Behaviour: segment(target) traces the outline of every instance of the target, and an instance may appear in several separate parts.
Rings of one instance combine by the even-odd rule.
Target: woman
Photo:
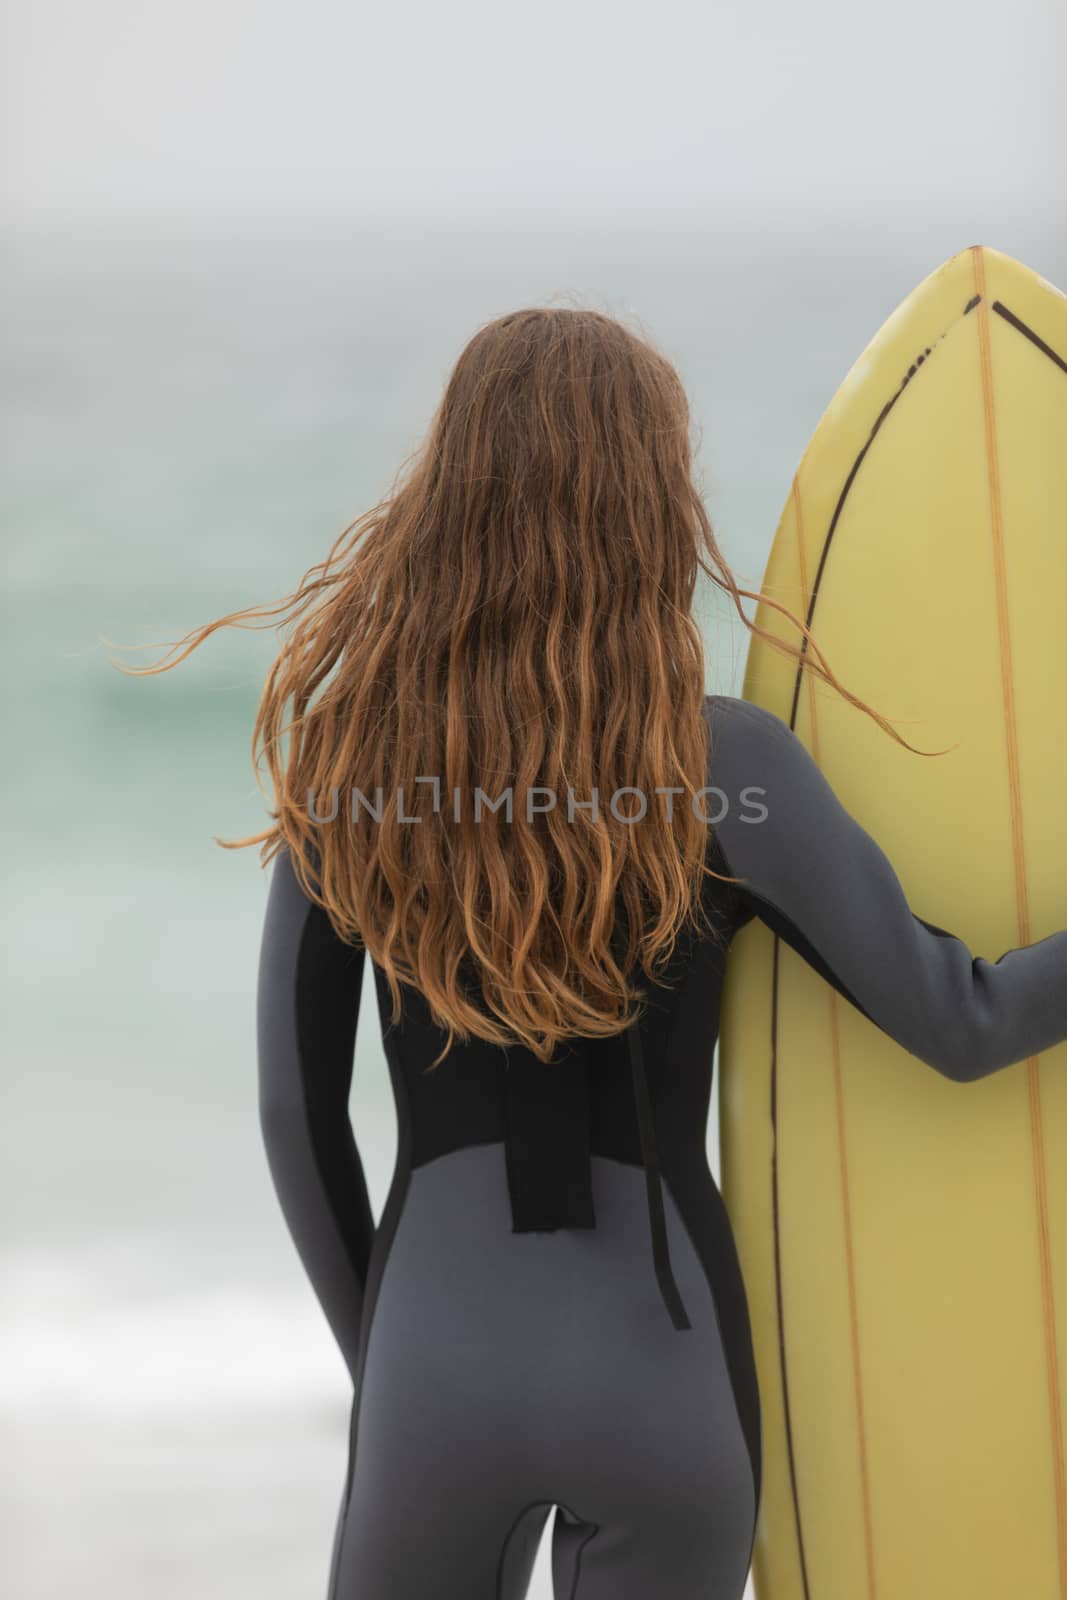
[[[1067,931],[989,963],[911,911],[888,858],[842,806],[793,731],[776,716],[729,696],[704,694],[704,655],[691,604],[701,567],[747,617],[693,482],[686,398],[675,370],[646,340],[595,311],[526,309],[480,328],[453,370],[427,440],[390,496],[350,528],[285,603],[236,613],[189,634],[152,672],[173,666],[221,625],[293,624],[268,678],[254,730],[273,786],[272,826],[251,839],[273,863],[259,979],[260,1104],[266,1151],[286,1222],[353,1378],[349,1466],[333,1549],[330,1600],[520,1600],[549,1510],[557,1600],[738,1600],[749,1568],[760,1492],[761,1420],[745,1293],[728,1219],[706,1161],[706,1122],[725,961],[734,932],[758,915],[879,1028],[949,1078],[973,1080],[1067,1038]],[[370,952],[399,1126],[397,1166],[376,1228],[347,1111],[363,966]],[[799,619],[802,642],[784,649],[904,743],[886,720],[840,685]]]

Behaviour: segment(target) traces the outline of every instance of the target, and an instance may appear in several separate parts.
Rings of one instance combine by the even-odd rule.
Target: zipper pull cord
[[[646,1192],[655,1271],[661,1294],[675,1328],[680,1331],[692,1328],[671,1267],[665,1216],[662,1183],[651,1102],[645,1068],[642,1039],[636,1020],[627,1029],[634,1092],[646,1184]]]

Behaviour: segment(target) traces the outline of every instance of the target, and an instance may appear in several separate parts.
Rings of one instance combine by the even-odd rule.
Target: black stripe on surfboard
[[[1031,328],[999,301],[992,301],[992,310],[1028,339],[1065,373],[1067,373],[1067,361],[1054,350]]]
[[[837,502],[817,568],[805,623],[810,629],[821,579],[830,545],[846,500],[860,466],[883,422],[917,371],[932,352],[933,347],[926,347],[909,368],[897,390],[886,403],[875,422],[866,442],[855,459]],[[994,300],[990,308],[1030,341],[1058,367],[1067,374],[1067,361],[1021,319],[1000,301]],[[789,726],[795,726],[803,666],[797,671]],[[975,295],[965,305],[963,315],[969,314],[980,302],[980,295]],[[807,652],[807,640],[802,638],[800,648],[802,654]],[[945,338],[943,333],[934,345]]]
[[[799,1497],[787,1372],[780,1248],[776,1112],[778,1069],[777,1022],[779,1007],[779,936],[775,933],[772,962],[771,1099],[772,1115],[772,1200],[776,1297],[784,1419],[791,1490],[804,1600],[811,1600]],[[830,547],[849,493],[864,459],[883,423],[906,388],[951,329],[952,324],[915,358],[895,391],[882,408],[852,465],[837,501],[820,555],[804,622],[810,631],[815,612],[821,580]],[[788,726],[795,730],[807,639],[802,639]],[[980,296],[974,295],[964,307],[961,315],[966,316],[980,303]]]
[[[805,624],[810,629],[816,606],[822,576],[831,544],[850,490],[865,457],[885,420],[912,379],[951,329],[946,329],[931,346],[925,348],[910,365],[897,389],[884,405],[873,425],[867,439],[854,461],[838,498],[821,552],[814,579]],[[802,661],[797,670],[789,721],[790,727],[795,729],[803,667]],[[980,296],[975,295],[965,305],[962,315],[966,317],[980,302]],[[807,652],[807,639],[802,637],[799,647],[802,655]]]
[[[775,934],[772,951],[771,1058],[772,1064],[770,1091],[770,1118],[772,1141],[772,1161],[771,1174],[775,1280],[778,1290],[776,1297],[780,1376],[783,1393],[783,1406],[788,1463],[794,1511],[802,1586],[805,1600],[809,1600],[810,1590],[798,1498],[797,1475],[789,1400],[783,1301],[780,1290],[782,1274],[780,1230],[778,1226],[779,1206],[778,1161],[778,1076],[776,1068],[778,1053],[778,1008],[780,937]]]

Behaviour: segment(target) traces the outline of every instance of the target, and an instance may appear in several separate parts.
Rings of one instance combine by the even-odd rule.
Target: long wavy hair
[[[424,442],[401,467],[388,496],[350,525],[286,600],[236,611],[187,633],[155,665],[124,670],[147,675],[172,669],[220,627],[276,627],[284,636],[255,716],[251,750],[258,781],[265,761],[271,788],[270,827],[226,847],[260,846],[264,865],[287,845],[299,882],[344,940],[364,946],[387,977],[397,1020],[403,982],[418,987],[448,1038],[437,1065],[457,1037],[524,1046],[546,1061],[566,1037],[616,1034],[632,1020],[637,969],[655,980],[687,923],[715,937],[702,897],[709,873],[709,828],[693,801],[707,780],[704,649],[692,608],[699,569],[730,596],[746,628],[804,664],[906,745],[889,721],[838,683],[802,620],[773,597],[739,587],[724,560],[694,481],[688,400],[676,370],[645,335],[594,309],[528,308],[497,317],[475,332],[454,366]],[[747,618],[740,598],[761,599],[789,618],[803,638],[795,647]],[[669,814],[657,791],[679,790]],[[514,808],[494,808],[510,789]]]

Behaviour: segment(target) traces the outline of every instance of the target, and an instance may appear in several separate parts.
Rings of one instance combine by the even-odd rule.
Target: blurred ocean
[[[2,1588],[21,1600],[152,1595],[162,1600],[313,1600],[324,1595],[334,1521],[344,1481],[349,1392],[343,1366],[283,1227],[259,1144],[253,1048],[255,966],[266,883],[253,851],[224,853],[211,841],[255,831],[264,813],[248,760],[251,722],[274,636],[244,632],[215,639],[173,675],[138,682],[114,671],[105,644],[166,640],[235,606],[281,597],[352,519],[386,492],[400,460],[419,443],[452,362],[478,323],[522,303],[580,303],[639,320],[680,370],[692,401],[707,503],[728,560],[748,587],[757,585],[794,465],[839,380],[901,297],[952,252],[976,241],[970,217],[897,233],[844,216],[755,232],[725,226],[614,230],[380,228],[370,235],[46,234],[9,240],[6,256],[3,658],[8,778],[3,791],[6,1082],[2,1128],[5,1312],[0,1333],[0,1418],[4,1433]],[[395,1157],[395,1132],[373,992],[366,990],[351,1114],[379,1211]],[[1035,220],[980,238],[1067,283],[1066,237]],[[710,688],[739,691],[745,631],[705,595]],[[551,1595],[543,1549],[531,1600]]]

